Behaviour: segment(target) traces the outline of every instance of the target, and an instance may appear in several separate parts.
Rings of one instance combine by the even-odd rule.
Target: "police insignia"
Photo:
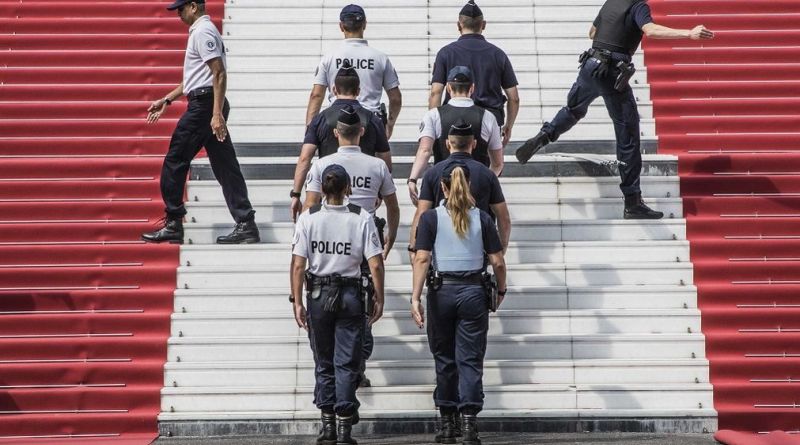
[[[424,121],[420,123],[419,129],[420,133],[424,129],[425,125]]]
[[[375,232],[371,236],[371,241],[374,247],[380,247],[380,244],[378,236]]]
[[[216,49],[216,42],[213,40],[209,40],[206,42],[206,46],[208,50],[212,50]]]

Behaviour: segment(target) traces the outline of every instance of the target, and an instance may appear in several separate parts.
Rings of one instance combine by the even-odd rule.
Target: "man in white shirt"
[[[260,241],[259,231],[254,220],[255,213],[249,200],[247,189],[226,124],[230,106],[225,96],[227,83],[225,48],[219,32],[205,11],[205,0],[176,0],[166,9],[177,10],[181,20],[190,27],[184,66],[182,83],[164,97],[152,103],[148,110],[148,124],[157,122],[168,106],[184,94],[188,99],[188,107],[176,126],[163,164],[160,185],[166,213],[164,226],[153,232],[142,234],[142,240],[149,242],[164,242],[181,243],[183,239],[183,228],[182,221],[186,213],[183,201],[185,185],[191,162],[201,148],[205,147],[214,173],[221,186],[228,208],[236,223],[233,233],[216,238],[219,244],[256,243]]]
[[[361,90],[358,99],[362,106],[380,116],[386,128],[387,138],[391,138],[393,130],[402,106],[402,100],[397,73],[387,55],[369,46],[363,35],[367,25],[365,12],[360,6],[352,4],[344,7],[340,14],[340,28],[346,40],[340,46],[324,56],[316,69],[314,83],[309,100],[306,118],[307,126],[319,112],[327,91],[328,103],[335,99],[332,88],[339,69],[349,63],[356,71],[361,81]],[[385,89],[389,102],[388,114],[382,109],[381,98]]]

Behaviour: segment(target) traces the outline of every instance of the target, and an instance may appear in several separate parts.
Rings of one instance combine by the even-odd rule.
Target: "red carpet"
[[[145,125],[145,108],[180,82],[187,29],[174,14],[164,9],[168,1],[116,2],[110,1],[0,0],[0,48],[3,54],[0,69],[0,237],[0,443],[148,443],[155,439],[179,250],[173,245],[145,245],[137,240],[142,232],[151,229],[163,212],[158,183],[161,161],[175,122],[186,105],[176,103],[158,125]],[[223,1],[217,0],[208,6],[215,19],[221,19]]]
[[[757,432],[800,430],[800,224],[800,70],[800,2],[793,0],[757,1],[747,0],[650,0],[656,23],[687,29],[701,23],[718,33],[714,41],[646,40],[645,55],[661,152],[679,155],[681,183],[706,342],[721,429],[737,430],[745,433],[724,432],[717,436],[730,444],[797,444],[797,436],[751,434]]]

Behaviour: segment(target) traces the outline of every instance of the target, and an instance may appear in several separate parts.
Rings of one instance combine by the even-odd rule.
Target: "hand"
[[[408,186],[409,194],[412,204],[416,207],[418,204],[418,191],[416,183],[410,182],[407,183]]]
[[[394,243],[394,240],[389,237],[387,237],[385,241],[385,244],[383,253],[383,257],[384,261],[388,259],[388,256]]]
[[[412,299],[411,308],[411,313],[413,318],[419,329],[424,329],[424,309],[422,305],[421,300],[416,300]]]
[[[297,216],[301,213],[302,209],[302,203],[301,203],[299,198],[294,197],[291,201],[290,207],[290,211],[292,218],[293,222],[297,222]]]
[[[702,25],[698,25],[690,31],[689,39],[694,40],[705,40],[714,38],[714,33],[706,28]]]
[[[305,308],[302,303],[298,304],[293,305],[294,310],[294,314],[295,320],[298,326],[308,331],[306,312]]]
[[[222,142],[226,139],[227,133],[227,129],[225,119],[221,114],[214,114],[210,123],[213,133],[216,137],[218,141]]]
[[[148,109],[147,124],[153,124],[157,122],[161,116],[166,110],[167,105],[165,99],[159,99],[159,100],[152,102]]]
[[[369,320],[369,325],[372,326],[382,317],[383,313],[383,307],[384,303],[381,301],[376,300],[378,299],[373,299],[372,306],[372,313]]]
[[[497,303],[497,307],[499,308],[504,300],[505,299],[505,295],[502,295],[498,294]]]
[[[503,136],[502,143],[503,147],[507,146],[511,138],[512,131],[512,127],[504,126],[502,129],[502,138]]]

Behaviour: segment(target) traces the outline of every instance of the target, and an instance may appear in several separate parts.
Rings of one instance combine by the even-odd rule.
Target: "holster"
[[[443,283],[443,279],[439,272],[433,268],[429,268],[428,273],[426,278],[426,282],[428,289],[433,291],[437,291],[441,288]]]
[[[483,272],[483,285],[485,290],[486,290],[488,302],[488,307],[491,312],[496,312],[498,307],[498,303],[499,295],[498,287],[495,275],[487,272]]]
[[[633,63],[627,63],[623,61],[619,61],[616,65],[616,68],[620,71],[615,81],[614,88],[616,91],[621,92],[625,91],[628,87],[631,79],[636,72],[635,67]]]
[[[386,105],[385,103],[381,103],[379,109],[380,110],[376,113],[385,126],[388,124],[388,114],[387,110]]]
[[[375,216],[374,218],[374,222],[376,226],[379,237],[380,238],[381,246],[385,246],[385,237],[384,233],[386,224],[387,224],[386,219]]]
[[[361,280],[357,278],[349,278],[336,274],[325,277],[318,277],[306,271],[305,279],[307,290],[311,299],[323,298],[323,310],[326,312],[337,312],[343,308],[342,292],[345,287],[356,287],[360,289]],[[321,295],[321,288],[327,285],[327,291],[325,295]]]
[[[361,297],[364,302],[364,309],[367,316],[371,316],[372,307],[372,303],[375,295],[375,291],[374,282],[371,273],[362,273],[361,280]]]

